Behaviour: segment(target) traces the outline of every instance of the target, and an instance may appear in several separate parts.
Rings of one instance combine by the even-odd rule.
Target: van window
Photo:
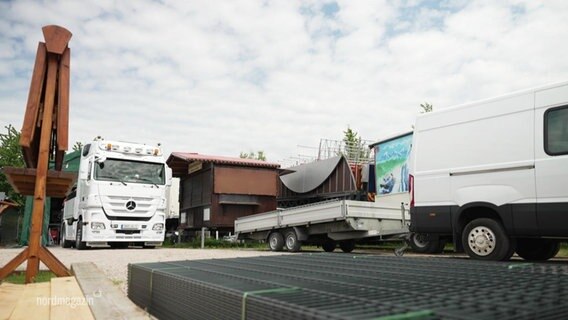
[[[557,155],[568,154],[568,106],[564,106],[546,111],[544,118],[545,124],[545,150],[548,155]]]

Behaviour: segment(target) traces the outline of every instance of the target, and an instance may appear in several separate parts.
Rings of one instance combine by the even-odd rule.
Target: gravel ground
[[[93,249],[81,251],[70,249],[65,249],[58,247],[49,247],[50,251],[70,269],[72,263],[83,262],[94,262],[100,270],[104,272],[109,279],[126,293],[127,283],[127,267],[129,263],[156,262],[166,261],[187,260],[214,259],[287,254],[249,249],[195,249],[167,248],[145,249],[138,248],[122,249]],[[3,266],[23,250],[23,248],[2,248],[0,251],[0,266]],[[25,270],[26,262],[16,270]],[[41,264],[39,269],[47,270],[47,267]]]

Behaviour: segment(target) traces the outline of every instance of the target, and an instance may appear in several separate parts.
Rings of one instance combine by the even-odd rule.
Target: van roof
[[[444,112],[452,111],[457,109],[466,108],[474,105],[496,101],[533,92],[536,92],[558,87],[564,86],[568,85],[568,81],[559,82],[543,85],[527,89],[518,90],[505,94],[489,98],[477,100],[455,105],[448,107],[432,112],[424,113],[417,116],[419,117],[427,117]]]

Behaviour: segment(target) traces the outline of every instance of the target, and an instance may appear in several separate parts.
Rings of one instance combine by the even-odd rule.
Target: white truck
[[[452,239],[457,250],[463,249],[472,258],[490,260],[508,260],[515,252],[521,257],[528,260],[546,260],[554,257],[559,250],[559,242],[568,240],[568,81],[519,92],[487,100],[425,114],[417,118],[414,131],[410,170],[411,200],[411,231],[424,235],[423,239]]]
[[[327,252],[333,252],[338,244],[343,252],[350,252],[354,249],[356,240],[371,238],[387,240],[386,239],[407,235],[408,231],[408,212],[403,205],[388,205],[371,202],[348,200],[333,200],[313,204],[252,215],[239,218],[235,221],[235,231],[239,239],[266,240],[271,251],[280,251],[285,247],[288,251],[295,252],[300,250],[302,244],[309,244],[320,245]]]
[[[152,248],[156,246],[161,246],[164,240],[168,190],[172,177],[171,169],[167,167],[160,148],[141,144],[116,141],[108,141],[98,138],[83,147],[80,160],[77,183],[65,200],[61,230],[61,246],[67,248],[73,246],[80,250],[90,247],[102,246],[127,247],[131,244]]]

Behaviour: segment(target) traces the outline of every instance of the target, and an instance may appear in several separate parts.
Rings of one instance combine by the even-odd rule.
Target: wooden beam
[[[68,132],[69,110],[70,74],[70,49],[66,48],[61,58],[59,66],[58,98],[58,104],[59,106],[57,114],[57,150],[62,151],[66,151],[68,148]],[[57,165],[56,170],[61,170],[61,168],[57,169]]]
[[[5,277],[9,275],[19,266],[27,259],[28,253],[28,248],[26,248],[1,269],[0,270],[0,279],[4,279]]]
[[[39,257],[42,262],[54,273],[59,277],[71,276],[71,274],[68,268],[53,255],[46,247],[42,246],[39,251]]]
[[[68,43],[72,36],[71,32],[64,28],[56,25],[49,25],[42,28],[42,29],[48,52],[57,54],[61,55],[67,47]]]
[[[19,142],[22,147],[27,148],[32,147],[31,143],[34,136],[39,114],[41,97],[47,65],[46,64],[46,57],[47,53],[45,43],[39,42],[32,76],[28,98]],[[24,158],[29,158],[30,155],[26,156],[29,150],[24,152]],[[31,168],[36,166],[27,166]],[[29,159],[25,162],[28,163]]]
[[[52,120],[55,96],[58,64],[57,56],[53,54],[48,54],[47,83],[46,81],[45,101],[41,131],[40,144],[33,204],[31,223],[31,229],[29,241],[29,253],[25,279],[26,283],[32,283],[39,270],[39,252],[41,244],[41,237],[43,226],[44,206],[46,195],[46,187],[49,158],[49,153],[52,131]]]

